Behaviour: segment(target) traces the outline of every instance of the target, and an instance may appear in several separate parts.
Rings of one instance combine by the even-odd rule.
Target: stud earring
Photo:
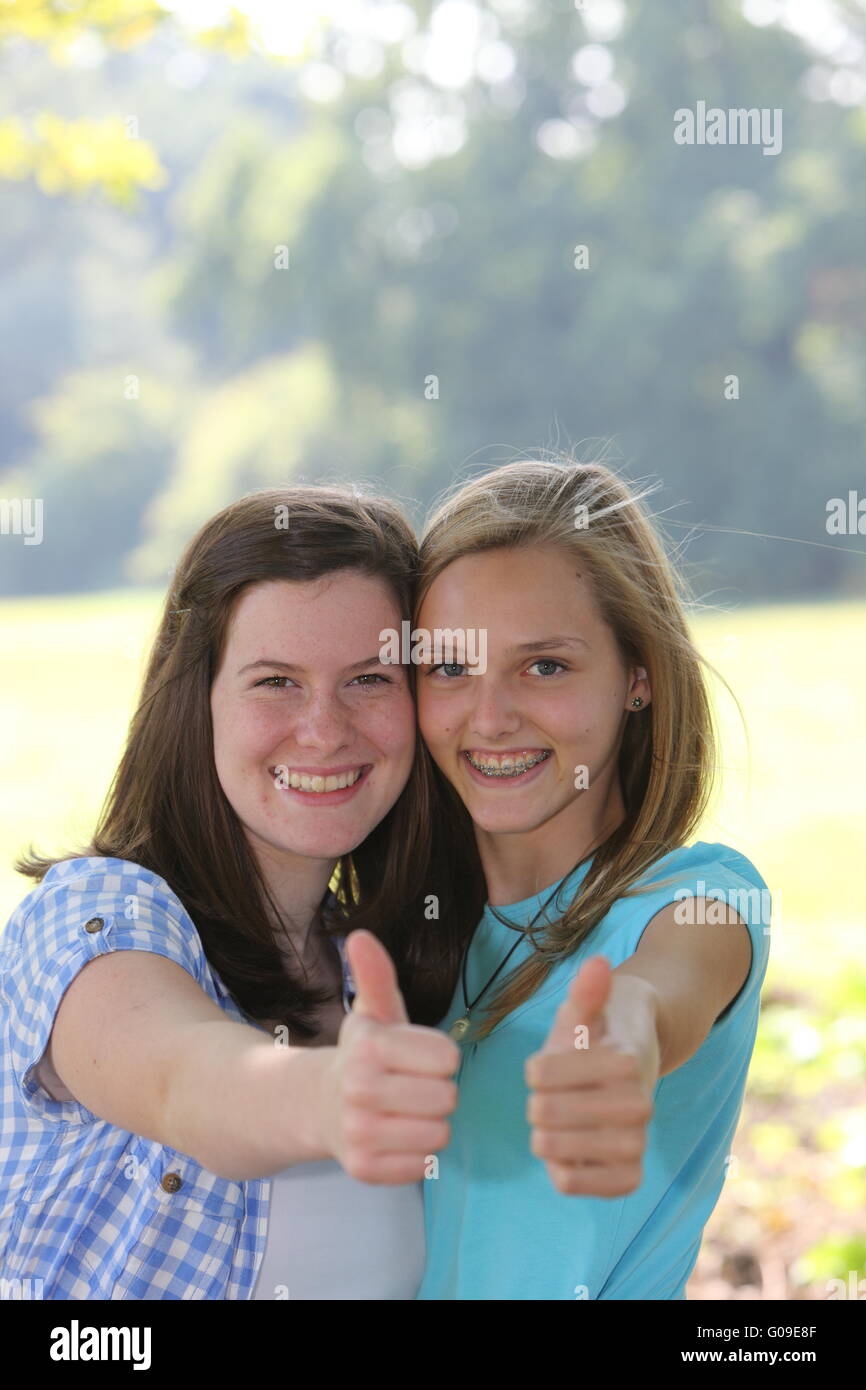
[[[641,707],[644,703],[642,697],[635,697],[632,702],[633,707],[637,708]]]

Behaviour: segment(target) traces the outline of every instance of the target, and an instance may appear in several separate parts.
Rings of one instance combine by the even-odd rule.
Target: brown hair
[[[532,933],[534,954],[511,971],[491,999],[471,1037],[481,1038],[540,987],[555,964],[573,954],[619,898],[649,891],[632,886],[657,859],[687,842],[700,824],[715,786],[718,741],[702,665],[709,666],[696,648],[687,627],[686,608],[697,604],[685,580],[668,556],[641,501],[648,490],[638,494],[603,462],[579,463],[562,454],[510,463],[462,485],[440,505],[428,523],[421,541],[421,573],[415,612],[437,576],[451,563],[464,556],[502,547],[554,546],[580,562],[604,620],[613,632],[624,664],[646,667],[652,696],[648,709],[627,718],[617,764],[625,808],[624,820],[580,864],[593,860],[570,905],[553,925],[544,925]],[[471,818],[462,803],[451,812],[460,821],[463,838],[473,837]],[[481,868],[476,851],[472,882]]]
[[[281,920],[240,824],[219,783],[214,760],[209,692],[218,667],[233,603],[248,586],[273,579],[313,580],[338,570],[352,570],[384,580],[393,593],[402,618],[410,619],[418,556],[413,532],[395,503],[357,489],[297,485],[259,490],[229,505],[204,524],[186,548],[174,572],[122,756],[87,849],[55,858],[24,854],[15,865],[17,871],[40,881],[54,863],[81,855],[119,858],[141,864],[168,882],[194,921],[208,959],[248,1017],[283,1020],[297,1035],[312,1037],[311,1012],[327,995],[288,976],[266,907]],[[419,738],[410,779],[390,812],[359,847],[341,858],[336,869],[338,909],[322,907],[320,919],[326,932],[368,927],[386,944],[393,958],[411,1019],[436,1024],[449,1006],[462,951],[465,920],[452,903],[453,866],[443,850],[441,825],[430,761]],[[430,885],[435,887],[440,916],[428,921]],[[468,854],[458,850],[457,866]]]

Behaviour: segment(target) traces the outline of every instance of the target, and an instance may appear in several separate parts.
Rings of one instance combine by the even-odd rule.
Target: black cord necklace
[[[523,928],[516,940],[503,960],[471,1003],[468,1000],[466,972],[470,942],[465,948],[462,962],[461,981],[465,1010],[463,1015],[454,1022],[449,1030],[449,1035],[459,1043],[463,1040],[470,1026],[470,1013],[501,972],[520,943],[531,933],[537,922],[566,880],[575,870],[570,870],[568,874],[555,885],[553,890],[527,927]]]

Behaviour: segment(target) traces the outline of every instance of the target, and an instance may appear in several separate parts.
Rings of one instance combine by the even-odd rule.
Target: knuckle
[[[375,1031],[367,1030],[357,1036],[354,1042],[353,1053],[355,1064],[370,1068],[376,1066],[380,1060],[379,1043]]]
[[[370,1112],[354,1107],[350,1107],[344,1117],[343,1124],[344,1137],[353,1148],[359,1152],[367,1152],[373,1133],[373,1118]]]
[[[445,1120],[440,1120],[430,1127],[430,1131],[431,1135],[429,1147],[435,1149],[443,1148],[447,1146],[450,1141],[451,1129],[449,1122]]]
[[[629,1129],[624,1131],[620,1137],[619,1150],[621,1157],[626,1160],[634,1160],[639,1158],[643,1153],[645,1145],[644,1135],[640,1130]]]
[[[441,1107],[444,1114],[449,1114],[453,1112],[457,1105],[459,1095],[458,1088],[455,1082],[451,1081],[444,1082],[445,1088],[442,1099]]]
[[[354,1105],[364,1106],[373,1104],[376,1099],[378,1089],[377,1085],[378,1077],[377,1073],[367,1065],[359,1065],[347,1070],[344,1083],[344,1093],[347,1099]]]
[[[633,1191],[640,1185],[642,1173],[640,1164],[625,1165],[625,1169],[620,1176],[610,1182],[610,1195],[625,1195]]]
[[[633,1054],[627,1053],[619,1053],[618,1072],[623,1078],[629,1080],[637,1079],[639,1073],[638,1060]]]
[[[536,1093],[530,1097],[529,1103],[531,1110],[530,1122],[539,1125],[551,1125],[556,1121],[558,1109],[555,1097],[551,1095]]]
[[[561,1165],[556,1165],[553,1169],[552,1175],[554,1184],[558,1191],[566,1195],[576,1195],[580,1193],[582,1186],[576,1169]]]
[[[530,1137],[530,1150],[536,1156],[542,1158],[549,1158],[553,1157],[550,1132],[542,1128],[533,1128]]]
[[[347,1173],[357,1180],[370,1183],[378,1181],[378,1169],[373,1157],[365,1151],[357,1150],[350,1150],[346,1154],[343,1165]]]
[[[524,1072],[526,1083],[531,1088],[538,1088],[550,1085],[552,1080],[552,1072],[560,1058],[560,1054],[551,1054],[537,1053],[530,1056],[525,1063]]]
[[[645,1123],[651,1116],[653,1112],[653,1102],[641,1091],[638,1095],[629,1096],[627,1104],[627,1117],[629,1123]]]
[[[543,1114],[539,1096],[535,1093],[531,1092],[527,1098],[525,1116],[528,1124],[532,1126],[541,1122]]]

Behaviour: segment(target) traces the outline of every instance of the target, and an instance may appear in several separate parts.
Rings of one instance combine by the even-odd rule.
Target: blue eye
[[[466,673],[466,666],[460,663],[440,663],[431,667],[428,674],[432,675],[437,672],[447,673],[449,678],[454,678],[462,675]]]
[[[559,670],[564,670],[568,669],[565,663],[555,659],[541,658],[530,664],[533,666],[544,666],[556,668]],[[548,676],[555,674],[554,670],[541,674]]]

